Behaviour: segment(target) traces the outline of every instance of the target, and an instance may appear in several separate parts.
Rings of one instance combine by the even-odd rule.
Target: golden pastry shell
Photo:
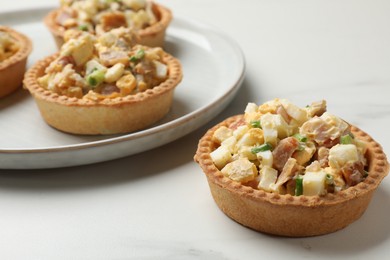
[[[53,127],[62,131],[75,134],[95,135],[98,134],[115,134],[131,132],[142,129],[153,124],[165,116],[168,112],[172,104],[174,89],[180,82],[182,78],[182,70],[180,62],[175,58],[167,53],[163,53],[163,62],[167,64],[169,73],[168,78],[159,85],[140,93],[135,94],[122,97],[108,98],[97,101],[72,97],[64,96],[42,88],[38,83],[37,79],[43,75],[46,67],[54,60],[58,57],[58,53],[37,62],[29,69],[25,75],[24,84],[34,98],[43,117],[46,122]]]
[[[13,29],[9,27],[4,26],[0,26],[0,31],[6,32],[10,34],[18,43],[20,47],[18,51],[13,55],[6,59],[0,62],[0,98],[10,94],[15,91],[22,86],[22,82],[26,67],[28,56],[32,50],[32,43],[30,39],[22,33],[18,32]]]
[[[166,30],[170,23],[172,19],[172,15],[171,11],[167,8],[159,4],[153,3],[153,9],[154,13],[159,17],[158,21],[154,24],[146,28],[137,31],[137,35],[139,36],[139,40],[137,44],[153,47],[163,47],[164,43],[165,36]],[[63,45],[64,41],[63,37],[65,30],[64,28],[56,23],[56,17],[59,9],[55,9],[48,13],[44,18],[44,22],[52,34],[56,44],[59,49]]]
[[[329,193],[324,196],[296,196],[275,194],[245,186],[226,177],[216,168],[210,156],[216,145],[212,140],[213,133],[219,126],[228,126],[244,117],[239,115],[227,119],[211,129],[201,138],[194,158],[203,170],[207,178],[213,198],[221,210],[228,216],[237,222],[252,229],[262,232],[281,236],[298,237],[321,235],[333,232],[343,228],[355,221],[362,215],[368,206],[374,192],[384,177],[388,174],[389,164],[381,146],[366,133],[352,125],[352,132],[358,138],[368,143],[367,155],[369,162],[368,176],[363,182],[334,194]]]

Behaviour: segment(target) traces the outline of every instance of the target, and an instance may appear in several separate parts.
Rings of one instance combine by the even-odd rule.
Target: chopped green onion
[[[295,196],[299,196],[303,194],[303,177],[300,175],[298,175],[295,180]]]
[[[298,133],[292,136],[295,138],[300,142],[306,142],[307,141],[307,137],[302,135]]]
[[[253,120],[255,121],[251,121],[250,124],[253,128],[258,128],[262,129],[261,123],[260,120]]]
[[[135,55],[134,55],[129,58],[131,62],[136,62],[142,59],[145,55],[145,51],[142,49],[141,49],[137,51]]]
[[[265,143],[257,147],[253,147],[251,150],[252,155],[253,154],[256,154],[260,152],[265,152],[263,151],[271,150],[272,148],[272,147],[269,143]]]
[[[368,171],[364,170],[363,175],[363,177],[367,177],[369,175]]]
[[[353,137],[352,139],[351,135],[347,134],[348,135],[344,135],[340,137],[340,143],[343,144],[352,144],[353,142]]]
[[[86,81],[87,79],[88,84],[93,87],[98,85],[104,81],[105,74],[104,71],[94,70],[93,71],[93,72],[88,75]]]
[[[332,175],[328,174],[326,174],[326,176],[325,180],[328,185],[330,185],[334,184],[334,179]]]
[[[78,29],[84,31],[88,31],[88,26],[85,24],[81,24],[83,25],[79,25]]]

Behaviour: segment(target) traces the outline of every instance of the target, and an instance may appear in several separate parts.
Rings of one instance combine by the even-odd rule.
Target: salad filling
[[[46,89],[65,96],[94,100],[120,97],[137,94],[157,86],[168,78],[168,67],[163,60],[164,51],[160,48],[152,48],[139,45],[132,45],[135,43],[133,31],[128,28],[121,27],[102,34],[98,37],[86,32],[71,30],[67,31],[65,38],[70,38],[61,48],[59,55],[45,70],[45,75],[37,79],[40,86]]]
[[[158,21],[157,15],[153,12],[153,3],[146,0],[60,0],[61,7],[56,19],[57,24],[58,24],[66,29],[77,29],[94,33],[98,35],[116,28],[123,27],[127,27],[136,30],[143,29],[152,25]]]
[[[366,144],[353,135],[349,124],[331,113],[327,112],[326,101],[314,102],[302,109],[285,99],[275,99],[258,106],[252,102],[247,105],[243,119],[229,126],[221,126],[214,131],[212,138],[216,145],[215,149],[210,155],[215,166],[227,177],[244,185],[274,193],[312,196],[338,192],[361,182],[366,178],[367,174]]]
[[[7,32],[3,31],[0,30],[0,62],[1,62],[7,59],[12,56],[18,51],[20,47],[16,40]]]

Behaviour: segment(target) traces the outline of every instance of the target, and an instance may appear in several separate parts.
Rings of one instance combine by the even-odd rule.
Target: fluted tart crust
[[[18,50],[11,56],[0,62],[0,98],[8,95],[15,91],[22,86],[22,82],[26,67],[28,57],[32,50],[32,42],[28,37],[21,33],[9,27],[4,26],[0,26],[0,32],[4,32],[9,34],[13,38],[18,46]]]
[[[369,135],[355,126],[351,126],[351,131],[355,137],[367,143],[366,157],[368,161],[368,175],[363,181],[355,185],[335,193],[329,193],[319,196],[295,196],[288,194],[278,194],[250,187],[225,176],[215,165],[210,155],[218,146],[213,139],[214,132],[222,126],[228,127],[242,121],[244,116],[238,115],[227,119],[209,130],[200,140],[194,159],[203,170],[207,178],[211,193],[218,207],[228,216],[237,222],[252,229],[262,232],[276,235],[294,237],[303,237],[327,234],[341,229],[355,221],[365,212],[373,194],[384,177],[388,174],[389,164],[381,146]]]

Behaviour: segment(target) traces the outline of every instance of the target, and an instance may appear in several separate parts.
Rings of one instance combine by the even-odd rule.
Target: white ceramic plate
[[[0,168],[7,169],[24,169],[66,167],[87,164],[109,160],[134,154],[166,144],[187,134],[206,123],[224,109],[236,94],[243,80],[245,68],[244,57],[238,45],[227,36],[215,29],[203,24],[186,19],[175,17],[167,32],[165,50],[181,60],[182,64],[184,77],[182,82],[176,89],[172,108],[167,116],[162,120],[148,129],[124,135],[110,136],[83,136],[66,134],[52,128],[43,121],[33,100],[26,90],[21,90],[10,96],[0,100]],[[29,59],[28,66],[32,65],[36,61],[55,52],[56,48],[50,34],[42,22],[43,17],[50,9],[46,8],[8,13],[0,13],[0,24],[10,26],[26,34],[33,40],[34,48],[33,52]]]

